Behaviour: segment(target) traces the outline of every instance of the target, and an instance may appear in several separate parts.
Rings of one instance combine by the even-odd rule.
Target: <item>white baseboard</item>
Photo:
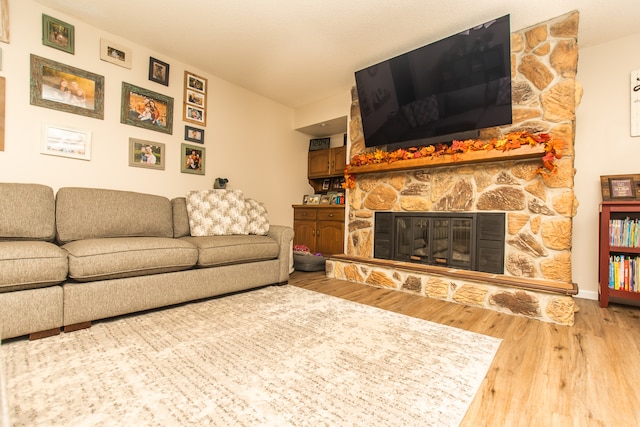
[[[580,290],[576,296],[578,298],[580,298],[592,300],[598,300],[599,298],[598,299],[599,296],[597,291],[584,291]]]

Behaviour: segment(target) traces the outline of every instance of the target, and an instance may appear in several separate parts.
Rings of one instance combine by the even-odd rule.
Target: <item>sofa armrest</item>
[[[284,283],[288,281],[292,256],[292,243],[294,235],[293,228],[286,226],[274,225],[270,225],[269,231],[267,235],[278,242],[280,249],[278,257],[280,262],[279,283]]]

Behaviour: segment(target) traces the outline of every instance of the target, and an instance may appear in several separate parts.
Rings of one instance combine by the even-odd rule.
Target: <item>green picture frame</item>
[[[73,55],[75,47],[75,27],[70,24],[42,13],[42,39],[43,45],[67,52]]]
[[[174,102],[173,98],[165,95],[133,85],[129,83],[122,82],[121,113],[120,122],[129,125],[169,134],[172,134],[173,126],[173,114]]]
[[[30,104],[34,105],[104,120],[104,77],[97,74],[73,67],[31,54],[30,59]]]
[[[181,172],[185,173],[205,175],[206,155],[205,157],[206,150],[203,146],[199,146],[183,143],[181,144]]]

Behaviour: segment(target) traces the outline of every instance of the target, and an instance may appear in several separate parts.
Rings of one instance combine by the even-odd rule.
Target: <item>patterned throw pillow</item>
[[[505,105],[511,103],[511,81],[509,77],[504,77],[499,80],[498,85],[498,91],[497,96],[496,105]]]
[[[267,235],[269,230],[269,222],[266,209],[264,205],[253,199],[247,199],[245,200],[247,211],[247,217],[248,219],[247,230],[249,234],[263,235]]]
[[[191,236],[207,236],[222,235],[247,234],[247,219],[246,204],[242,191],[238,190],[206,190],[202,191],[192,191],[186,194],[186,200]]]

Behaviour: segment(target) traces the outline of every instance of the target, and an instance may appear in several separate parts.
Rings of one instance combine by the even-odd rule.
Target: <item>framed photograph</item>
[[[126,47],[109,41],[105,39],[100,39],[100,59],[125,68],[131,69],[132,59],[132,54],[130,49]]]
[[[185,115],[184,119],[185,121],[205,126],[206,124],[205,110],[192,105],[185,104]]]
[[[633,175],[619,175],[601,176],[601,187],[603,200],[640,200],[640,174],[635,174]]]
[[[322,185],[322,190],[329,190],[331,182],[331,179],[329,178],[327,178],[323,180]]]
[[[185,71],[184,90],[183,119],[184,121],[194,123],[202,126],[206,126],[206,99],[208,83],[208,80],[188,71]]]
[[[150,56],[149,65],[149,80],[153,81],[162,85],[169,86],[169,74],[170,68],[169,64],[154,58]]]
[[[165,169],[165,144],[133,138],[129,138],[129,166],[163,170]]]
[[[172,134],[173,120],[173,98],[123,82],[122,87],[121,112],[121,123],[156,131],[165,133]]]
[[[320,200],[319,204],[330,204],[330,200],[331,200],[329,195],[328,194],[324,194],[320,196]]]
[[[188,141],[196,142],[197,143],[204,144],[204,136],[205,130],[189,126],[185,126],[185,132],[184,139]]]
[[[9,43],[10,39],[9,12],[8,4],[8,0],[0,0],[0,42]]]
[[[196,146],[183,143],[181,147],[181,172],[194,174],[205,175],[205,148],[200,146]]]
[[[91,154],[91,131],[80,130],[64,126],[60,126],[49,124],[43,124],[43,134],[41,150],[42,154],[52,155],[84,160],[90,160]]]
[[[302,204],[308,204],[310,195],[304,195],[303,198]]]
[[[104,119],[104,77],[96,74],[40,57],[32,54],[30,62],[30,104],[99,119]]]
[[[43,13],[42,18],[42,41],[44,45],[67,52],[67,53],[74,54],[74,26],[47,15]]]
[[[338,190],[342,189],[342,183],[344,182],[344,178],[342,177],[332,178],[331,188],[335,190]]]
[[[308,204],[319,204],[320,200],[320,194],[312,194],[314,195],[309,195],[308,202]]]

